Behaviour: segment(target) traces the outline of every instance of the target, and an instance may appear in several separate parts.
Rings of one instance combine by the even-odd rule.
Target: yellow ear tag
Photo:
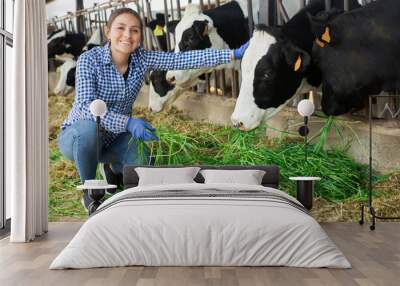
[[[203,32],[203,36],[204,36],[208,35],[208,25],[206,26],[205,27]]]
[[[156,25],[155,29],[153,31],[155,36],[162,36],[164,33],[163,27],[159,26],[161,25]]]
[[[298,56],[298,57],[295,64],[294,69],[294,71],[298,71],[300,69],[302,61],[300,56]]]
[[[322,40],[326,42],[326,43],[330,43],[331,42],[330,31],[329,27],[326,27],[325,30],[324,34],[322,36]]]
[[[321,41],[317,38],[315,40],[316,44],[322,48],[324,48],[325,44],[325,43]]]

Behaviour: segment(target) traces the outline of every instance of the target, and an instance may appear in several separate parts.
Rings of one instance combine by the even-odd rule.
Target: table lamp
[[[299,114],[304,117],[304,125],[299,128],[299,134],[304,137],[305,160],[306,162],[307,160],[307,144],[308,144],[307,140],[307,136],[309,132],[308,123],[308,117],[312,115],[315,109],[314,105],[311,101],[307,99],[302,99],[298,104],[297,109]]]
[[[105,102],[101,99],[97,99],[93,101],[92,102],[89,107],[90,111],[95,118],[96,118],[96,126],[97,146],[97,162],[99,162],[100,156],[100,117],[104,116],[104,115],[107,111],[107,107]]]

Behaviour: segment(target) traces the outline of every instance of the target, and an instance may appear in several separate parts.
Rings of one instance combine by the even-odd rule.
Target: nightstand
[[[87,190],[88,190],[88,194],[91,199],[94,201],[90,203],[90,204],[88,208],[89,215],[90,215],[96,211],[103,201],[103,199],[107,190],[111,189],[115,189],[118,187],[115,185],[109,185],[97,186],[93,185],[93,186],[84,185],[80,185],[76,187],[78,188],[77,189],[82,191]]]
[[[313,200],[314,182],[322,179],[319,177],[310,177],[304,176],[302,177],[290,177],[289,179],[293,181],[296,181],[297,185],[296,196],[297,200],[303,204],[306,209],[311,210],[313,205]]]

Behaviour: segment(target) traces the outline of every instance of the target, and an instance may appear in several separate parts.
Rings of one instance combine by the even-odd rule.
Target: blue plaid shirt
[[[101,125],[106,131],[104,144],[107,146],[116,138],[119,133],[126,132],[126,127],[128,120],[132,113],[132,106],[143,84],[146,71],[151,70],[177,70],[192,69],[209,66],[215,66],[230,62],[230,50],[215,50],[211,49],[191,51],[180,53],[153,51],[149,51],[142,48],[139,48],[132,53],[131,58],[128,77],[126,81],[113,64],[109,44],[104,45],[106,46],[94,48],[82,54],[78,59],[76,73],[76,94],[72,109],[67,118],[61,126],[64,129],[79,120],[85,119],[95,121],[94,116],[90,113],[89,106],[92,101],[96,99],[102,99],[106,103],[108,111],[102,118]]]

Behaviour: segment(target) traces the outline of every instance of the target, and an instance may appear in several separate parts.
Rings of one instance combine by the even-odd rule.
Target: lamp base
[[[299,134],[304,137],[309,134],[309,128],[305,125],[301,126],[298,130]]]

